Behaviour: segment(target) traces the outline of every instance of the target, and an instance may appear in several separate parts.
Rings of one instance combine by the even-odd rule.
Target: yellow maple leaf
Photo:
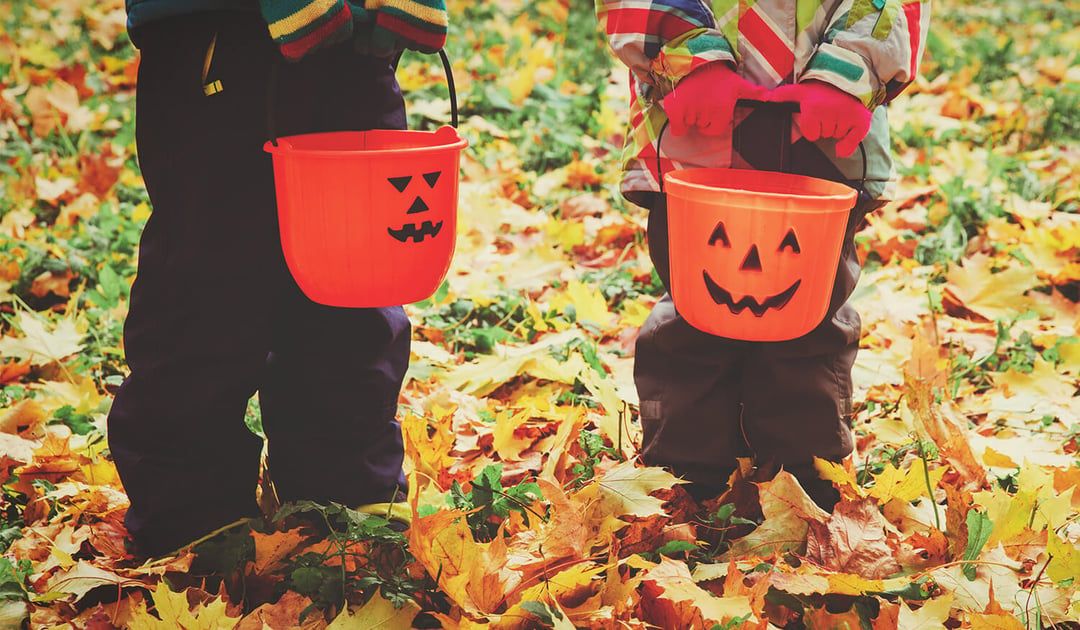
[[[157,616],[150,615],[144,602],[136,604],[128,622],[128,630],[173,630],[180,628],[187,630],[230,630],[236,627],[241,618],[229,616],[227,603],[219,596],[191,607],[188,600],[187,591],[177,592],[171,590],[165,580],[161,580],[150,593]]]
[[[927,487],[927,474],[929,474],[930,487],[935,489],[947,471],[946,467],[927,472],[926,461],[919,459],[914,461],[910,467],[905,470],[898,469],[891,463],[887,463],[881,473],[875,476],[875,485],[867,491],[868,496],[877,499],[883,504],[893,499],[909,502],[914,501],[919,498],[929,496],[929,491]]]
[[[1056,582],[1069,579],[1073,579],[1080,574],[1080,546],[1060,538],[1056,533],[1048,537],[1046,552],[1053,557],[1046,569],[1047,576]]]
[[[1075,379],[1056,370],[1055,365],[1039,356],[1035,360],[1034,366],[1031,372],[1022,372],[1012,368],[1005,372],[991,374],[991,378],[995,386],[1004,388],[1008,397],[1017,396],[1025,396],[1036,402],[1047,399],[1054,401],[1066,400],[1071,399],[1076,390]]]
[[[843,498],[861,498],[868,495],[858,483],[854,469],[849,459],[839,463],[818,458],[815,458],[815,465],[822,479],[830,482],[837,486]]]
[[[568,305],[573,305],[576,312],[577,321],[590,322],[603,328],[610,324],[611,314],[604,298],[598,287],[575,280],[571,280],[551,301],[551,306],[564,311]]]
[[[407,630],[413,626],[412,622],[420,609],[419,605],[410,600],[399,608],[376,592],[362,607],[349,608],[343,611],[327,626],[325,630]]]
[[[51,330],[47,329],[45,322],[36,316],[26,311],[20,311],[14,318],[14,324],[24,335],[20,338],[8,337],[0,338],[0,355],[28,361],[33,365],[45,365],[62,360],[79,352],[83,347],[81,341],[84,335],[78,332],[74,321],[70,318],[61,319],[53,325]]]
[[[682,481],[660,467],[643,467],[632,461],[624,461],[597,475],[594,479],[599,488],[600,505],[602,513],[620,516],[649,517],[666,516],[662,500],[650,494],[656,491],[669,489]]]
[[[965,259],[962,265],[951,266],[946,274],[945,290],[967,308],[991,321],[1014,316],[1025,311],[1028,300],[1025,293],[1040,284],[1036,269],[1021,265],[1008,265],[998,271],[992,271],[996,261],[988,255],[980,253]]]
[[[953,598],[951,594],[947,593],[943,595],[926,601],[919,608],[912,610],[904,599],[900,599],[900,609],[897,622],[897,630],[938,630],[945,627],[945,622],[949,619]]]
[[[1080,342],[1070,342],[1059,347],[1059,354],[1062,362],[1060,369],[1065,373],[1071,374],[1074,376],[1080,375]]]

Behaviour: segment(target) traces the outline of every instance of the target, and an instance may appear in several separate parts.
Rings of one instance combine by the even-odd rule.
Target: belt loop
[[[205,96],[211,96],[223,91],[223,85],[221,81],[217,80],[207,83],[207,79],[215,50],[218,34],[216,31],[206,52],[202,74],[203,91]]]

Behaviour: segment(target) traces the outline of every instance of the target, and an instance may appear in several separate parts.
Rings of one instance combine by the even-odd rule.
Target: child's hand
[[[714,62],[695,70],[681,80],[663,100],[663,107],[669,118],[671,131],[676,136],[684,135],[689,127],[697,127],[701,133],[708,135],[720,135],[731,126],[736,101],[740,98],[760,98],[768,90],[741,77],[725,62]]]
[[[346,40],[351,36],[353,28],[352,16],[349,7],[344,0],[332,0],[328,3],[311,0],[260,0],[261,12],[268,25],[271,37],[278,45],[283,55],[290,61],[297,61],[313,50]]]
[[[408,49],[426,53],[435,53],[444,47],[447,38],[448,16],[444,0],[411,0],[407,2],[398,0],[364,0],[363,4],[367,13],[375,15],[370,44],[376,49],[396,51]]]
[[[769,101],[794,101],[800,103],[800,113],[794,114],[793,119],[806,139],[813,141],[823,138],[833,138],[837,139],[836,152],[841,157],[848,157],[852,155],[860,143],[866,136],[871,126],[872,114],[857,98],[825,82],[809,81],[802,83],[780,86],[770,92]]]

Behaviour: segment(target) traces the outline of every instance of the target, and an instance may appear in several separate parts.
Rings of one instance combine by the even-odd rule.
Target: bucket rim
[[[274,155],[292,154],[307,157],[323,157],[336,158],[350,156],[381,157],[398,156],[403,154],[426,153],[455,149],[460,150],[466,148],[469,144],[468,139],[459,135],[454,127],[445,126],[433,131],[389,129],[355,130],[321,132],[283,136],[276,139],[277,144],[272,140],[264,143],[264,150]],[[372,149],[318,149],[298,148],[291,143],[290,139],[301,137],[307,138],[312,137],[343,134],[364,134],[377,131],[381,134],[423,136],[447,140],[447,142],[438,144],[429,144],[421,146]]]
[[[686,189],[690,191],[705,193],[720,191],[736,195],[762,197],[770,199],[792,199],[828,201],[844,201],[853,200],[859,191],[840,182],[809,176],[789,173],[768,171],[753,171],[757,173],[769,173],[770,177],[791,181],[812,181],[819,185],[823,184],[837,191],[833,193],[773,192],[744,188],[707,185],[682,179],[679,174],[688,175],[706,172],[738,173],[747,169],[723,168],[691,168],[672,171],[664,174],[665,184],[670,187]]]

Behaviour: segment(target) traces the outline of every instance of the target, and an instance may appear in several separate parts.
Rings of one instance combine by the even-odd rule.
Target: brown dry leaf
[[[56,220],[56,225],[68,227],[73,226],[79,220],[87,220],[97,214],[101,209],[101,204],[99,199],[94,193],[88,192],[84,192],[73,200],[63,205]]]
[[[98,198],[105,198],[119,179],[123,166],[124,156],[115,153],[111,144],[106,142],[97,148],[96,153],[86,154],[81,154],[78,159],[79,185],[80,190],[92,194]]]
[[[78,133],[88,128],[93,118],[92,112],[80,104],[77,87],[59,79],[54,79],[50,87],[32,86],[27,92],[24,103],[31,115],[33,132],[38,138],[43,138],[61,125],[69,132]]]
[[[47,413],[35,399],[24,399],[5,411],[0,417],[0,433],[15,435],[24,433],[32,434],[36,428],[47,420]]]
[[[58,594],[73,595],[76,601],[87,595],[91,590],[101,587],[113,587],[117,592],[126,587],[141,587],[145,586],[144,582],[124,577],[114,572],[100,568],[84,560],[79,560],[70,569],[60,570],[47,581],[46,588],[48,593]]]
[[[54,294],[60,297],[70,297],[70,282],[77,277],[71,270],[66,270],[60,273],[45,271],[34,278],[30,291],[34,295],[38,297],[44,297],[50,294]]]
[[[874,597],[879,606],[879,613],[872,621],[871,630],[898,630],[899,625],[898,616],[899,618],[900,607],[898,603],[886,600],[880,597]]]
[[[31,481],[41,479],[48,481],[55,485],[68,476],[77,473],[82,465],[88,462],[86,458],[73,454],[70,447],[70,437],[61,437],[51,431],[46,434],[43,444],[35,450],[31,462],[14,470],[19,476],[19,483],[14,485],[17,490],[32,496]]]
[[[0,386],[17,381],[31,372],[32,366],[29,361],[15,361],[13,362],[6,362],[0,365]],[[4,288],[5,281],[0,280],[0,299],[4,298]]]
[[[645,619],[661,628],[709,628],[716,624],[725,624],[732,620],[745,617],[753,620],[754,614],[749,597],[743,595],[718,597],[703,589],[694,582],[685,564],[663,556],[658,566],[647,571],[642,580],[642,597],[641,606]]]
[[[826,522],[810,521],[807,542],[807,556],[813,561],[825,567],[839,572],[853,574],[870,579],[884,578],[899,571],[900,567],[892,555],[892,550],[886,543],[887,522],[881,515],[875,502],[868,498],[857,502],[841,501]]]
[[[987,472],[974,454],[965,434],[966,429],[944,414],[929,383],[913,378],[909,375],[905,380],[905,401],[919,427],[924,431],[938,447],[943,458],[947,460],[967,484],[975,489],[983,487],[987,480]]]
[[[273,532],[269,534],[263,534],[253,531],[251,535],[254,539],[255,555],[253,570],[257,575],[263,575],[273,570],[298,547],[307,536],[301,533],[301,528],[280,532]]]
[[[293,591],[288,591],[275,603],[263,604],[241,619],[235,630],[272,630],[288,628],[298,628],[302,630],[320,630],[327,625],[320,615],[307,615],[302,623],[300,620],[302,613],[312,604],[312,600]]]
[[[816,572],[798,571],[778,571],[768,574],[767,583],[778,590],[794,595],[808,595],[829,593],[829,578]]]
[[[812,630],[857,630],[863,627],[859,614],[854,609],[838,613],[830,612],[824,608],[807,608],[803,615],[803,621],[807,629]]]
[[[805,543],[810,521],[825,522],[829,515],[813,502],[790,473],[781,470],[772,481],[758,483],[758,491],[764,522],[751,533],[735,541],[729,553],[730,557],[763,556],[801,549]]]

